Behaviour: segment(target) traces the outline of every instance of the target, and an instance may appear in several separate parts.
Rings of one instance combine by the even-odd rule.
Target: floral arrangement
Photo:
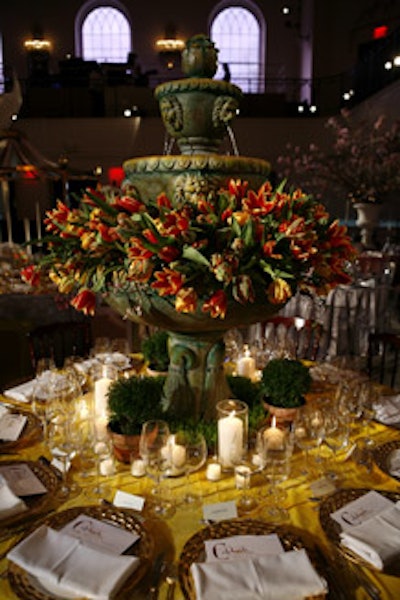
[[[255,191],[245,182],[231,180],[226,187],[173,202],[164,193],[145,205],[129,185],[120,190],[105,188],[85,192],[77,208],[70,208],[60,201],[46,216],[46,250],[39,263],[23,270],[22,278],[36,284],[44,271],[63,293],[72,294],[71,305],[87,314],[94,314],[97,295],[140,286],[169,301],[178,313],[203,312],[214,318],[224,319],[231,302],[243,304],[264,301],[283,306],[298,288],[325,294],[334,286],[351,281],[345,267],[354,254],[346,229],[330,219],[322,204],[299,190],[286,192],[284,182],[274,190],[268,181]]]
[[[318,197],[329,192],[343,198],[348,198],[353,202],[381,203],[391,191],[398,191],[400,184],[400,121],[388,126],[383,116],[378,116],[374,121],[356,120],[350,111],[344,109],[338,117],[329,118],[325,125],[332,137],[332,144],[326,152],[313,142],[306,149],[288,144],[286,154],[277,158],[277,171],[280,177],[285,177],[295,185],[299,185],[306,191]]]

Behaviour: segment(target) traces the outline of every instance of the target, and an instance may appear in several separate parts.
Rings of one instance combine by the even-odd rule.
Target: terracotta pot
[[[291,408],[274,406],[269,404],[265,402],[264,405],[265,409],[273,416],[275,416],[277,425],[281,424],[290,423],[294,421],[298,413],[300,407]]]
[[[108,426],[108,431],[113,444],[114,455],[117,460],[124,463],[129,464],[131,459],[131,455],[134,451],[137,455],[139,452],[139,443],[140,435],[128,435],[117,433],[113,431]]]

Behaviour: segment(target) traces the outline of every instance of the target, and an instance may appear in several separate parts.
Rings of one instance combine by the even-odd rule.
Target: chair
[[[270,338],[272,333],[275,342],[279,343],[283,339],[291,344],[296,358],[314,360],[318,358],[323,329],[322,324],[311,319],[306,319],[296,316],[289,317],[277,315],[266,320],[262,324],[265,334]]]
[[[368,340],[368,347],[367,366],[369,378],[372,378],[374,374],[374,367],[378,366],[379,381],[382,385],[388,380],[390,387],[394,388],[396,380],[397,372],[399,367],[400,349],[400,333],[383,332],[381,333],[370,333]],[[378,356],[378,361],[377,365],[374,364],[374,357]]]
[[[79,321],[58,322],[37,327],[28,333],[28,339],[31,361],[34,373],[36,373],[39,360],[45,358],[53,360],[56,368],[63,368],[65,359],[69,356],[78,356],[83,357],[88,356],[92,345],[91,329],[89,320]]]

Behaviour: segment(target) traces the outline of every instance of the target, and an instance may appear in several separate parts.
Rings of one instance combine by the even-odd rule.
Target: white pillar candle
[[[100,474],[103,476],[109,476],[113,475],[115,471],[114,464],[114,460],[110,457],[104,459],[100,461],[100,466],[99,464],[100,470]]]
[[[243,423],[241,419],[235,416],[235,412],[234,411],[227,416],[220,418],[218,421],[218,457],[223,467],[231,468],[231,467],[242,458],[243,450]]]
[[[237,489],[248,489],[250,486],[250,479],[251,471],[250,467],[244,465],[240,465],[235,468],[235,485]]]
[[[206,478],[211,481],[218,481],[221,477],[221,465],[218,463],[211,463],[207,465],[206,474]]]
[[[276,425],[276,420],[274,416],[270,427],[264,431],[264,440],[268,450],[277,450],[282,448],[284,441],[285,435],[283,431],[279,429]]]
[[[184,446],[176,443],[175,440],[175,435],[171,435],[168,442],[168,446],[169,450],[168,454],[168,458],[171,464],[174,468],[181,469],[184,465],[186,461],[186,450]]]
[[[145,475],[145,464],[143,460],[141,459],[136,459],[132,461],[131,470],[131,474],[135,477],[141,477]]]
[[[107,415],[107,404],[108,406],[107,397],[108,391],[112,380],[106,377],[103,377],[96,381],[95,382],[94,390],[95,392],[95,413],[98,417]]]
[[[247,345],[244,345],[244,353],[242,357],[238,359],[237,368],[237,375],[245,377],[252,379],[255,377],[256,370],[255,363],[255,359],[251,356],[250,351]]]

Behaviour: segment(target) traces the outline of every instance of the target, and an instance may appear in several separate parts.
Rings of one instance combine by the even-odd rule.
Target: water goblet
[[[153,514],[167,518],[173,515],[175,511],[174,505],[161,496],[161,481],[166,475],[171,466],[170,455],[168,444],[170,433],[169,426],[164,420],[148,420],[143,424],[139,442],[139,451],[142,458],[144,460],[146,473],[155,483],[152,492],[153,499],[150,503],[150,510]]]
[[[47,446],[52,456],[56,466],[58,467],[62,475],[62,484],[56,495],[61,499],[66,499],[79,492],[80,488],[73,482],[69,481],[68,474],[72,460],[76,453],[75,438],[72,433],[69,426],[68,419],[65,415],[60,415],[50,421],[48,425]]]
[[[347,422],[332,412],[327,411],[324,420],[325,423],[324,428],[325,429],[323,443],[331,450],[332,454],[331,468],[324,474],[332,479],[338,479],[339,475],[336,467],[337,461],[337,455],[339,451],[347,446],[349,441],[349,426]]]
[[[207,445],[204,437],[200,432],[194,431],[179,431],[174,436],[174,443],[176,447],[180,447],[184,449],[184,457],[183,466],[186,482],[186,491],[181,502],[188,504],[194,504],[199,502],[200,496],[190,486],[190,475],[201,468],[205,463],[207,459]],[[173,447],[171,459],[173,465],[179,468],[173,455],[174,449]]]
[[[244,460],[237,464],[234,469],[235,477],[235,488],[241,491],[240,497],[237,502],[238,511],[246,513],[256,508],[258,504],[256,497],[250,493],[251,485],[253,474],[259,470],[259,466],[254,464],[251,460]]]
[[[271,503],[267,508],[265,515],[275,522],[281,522],[287,520],[289,514],[280,501],[278,485],[288,478],[290,470],[290,461],[293,449],[292,442],[288,431],[277,428],[263,428],[260,433],[259,440],[259,446],[262,452],[262,461],[263,471],[267,478],[269,483],[269,499]],[[276,430],[272,436],[271,429]]]
[[[298,448],[304,452],[305,460],[305,465],[303,465],[302,474],[307,476],[312,474],[309,455],[310,450],[320,447],[324,436],[324,419],[321,411],[317,409],[310,409],[306,406],[300,409],[293,423],[292,430],[294,443]]]

